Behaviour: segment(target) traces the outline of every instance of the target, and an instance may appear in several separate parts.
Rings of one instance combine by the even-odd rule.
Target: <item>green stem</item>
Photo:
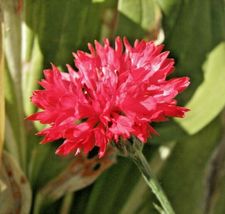
[[[139,169],[145,181],[157,198],[161,204],[166,214],[175,214],[175,213],[172,207],[163,190],[159,183],[152,173],[149,165],[147,161],[142,152],[143,151],[137,150],[131,156],[130,154],[131,159],[132,159]]]
[[[43,201],[44,201],[42,196],[40,192],[38,194],[37,192],[34,202],[33,214],[37,214],[41,213],[41,210],[43,206]]]
[[[70,213],[71,207],[73,202],[74,194],[75,193],[69,192],[64,196],[64,197],[60,211],[60,214],[66,214]]]

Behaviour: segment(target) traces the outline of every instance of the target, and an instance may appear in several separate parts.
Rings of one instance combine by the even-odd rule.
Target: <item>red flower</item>
[[[156,133],[149,123],[153,122],[164,121],[168,117],[183,117],[187,109],[176,105],[175,97],[189,85],[189,78],[185,77],[177,78],[166,80],[166,78],[174,69],[174,60],[167,58],[170,52],[162,52],[163,45],[156,46],[153,42],[135,41],[133,48],[125,38],[122,43],[121,38],[117,38],[115,42],[115,50],[111,47],[108,40],[106,39],[103,46],[96,41],[95,48],[90,44],[88,46],[91,54],[80,51],[74,54],[76,67],[79,71],[75,71],[68,65],[69,73],[60,72],[53,64],[52,69],[44,70],[45,79],[39,83],[45,90],[38,90],[33,93],[32,102],[43,111],[34,114],[29,117],[30,120],[38,120],[43,124],[47,124],[50,126],[37,134],[45,136],[42,143],[53,141],[61,138],[65,139],[64,143],[57,149],[56,154],[65,155],[72,152],[76,153],[82,150],[87,153],[95,146],[99,147],[99,156],[103,157],[107,144],[111,141],[118,142],[120,138],[127,139],[132,135],[136,136],[144,143],[152,133]],[[125,50],[123,53],[123,42],[125,46]]]

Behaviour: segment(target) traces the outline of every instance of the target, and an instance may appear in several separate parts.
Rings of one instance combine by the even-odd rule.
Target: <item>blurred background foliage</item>
[[[225,116],[224,112],[225,94],[225,0],[69,0],[65,1],[55,0],[1,0],[1,18],[2,28],[0,34],[0,109],[0,152],[1,156],[0,185],[0,214],[13,213],[44,213],[48,214],[55,213],[113,214],[117,213],[126,214],[136,214],[158,213],[152,204],[157,202],[143,182],[136,168],[130,161],[120,157],[116,157],[115,151],[109,149],[105,158],[100,161],[96,156],[95,151],[87,156],[83,156],[62,158],[55,156],[54,151],[59,142],[54,143],[43,146],[39,144],[40,138],[34,135],[41,127],[40,124],[33,124],[23,119],[28,115],[36,111],[29,98],[34,90],[38,88],[37,81],[42,78],[42,69],[50,67],[50,61],[65,71],[65,64],[73,64],[72,52],[76,52],[78,49],[87,50],[87,43],[107,37],[112,41],[117,35],[126,36],[131,43],[136,39],[156,40],[156,44],[164,42],[166,50],[170,50],[170,56],[176,59],[176,72],[172,75],[181,76],[190,76],[192,85],[179,97],[179,102],[191,109],[186,118],[181,120],[173,120],[160,124],[153,124],[161,136],[150,139],[144,151],[149,163],[157,175],[175,210],[179,214],[225,214]]]

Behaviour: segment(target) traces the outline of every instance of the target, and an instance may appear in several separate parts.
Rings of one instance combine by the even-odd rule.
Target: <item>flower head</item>
[[[90,53],[79,51],[74,55],[77,72],[67,65],[69,73],[60,72],[53,64],[51,69],[44,70],[44,74],[45,78],[39,83],[44,89],[34,91],[31,101],[43,111],[34,114],[29,117],[30,120],[37,120],[44,124],[48,124],[49,126],[37,134],[44,136],[42,143],[50,142],[61,138],[65,139],[63,144],[57,149],[56,153],[63,155],[80,152],[88,153],[95,146],[99,147],[99,157],[104,155],[107,146],[112,140],[116,143],[121,139],[128,139],[133,135],[144,143],[150,135],[156,133],[152,127],[151,122],[163,121],[170,117],[183,117],[187,109],[176,105],[175,97],[189,85],[189,78],[185,77],[175,78],[168,80],[166,78],[174,69],[174,59],[167,58],[170,52],[162,52],[163,45],[156,46],[153,42],[135,41],[134,46],[130,45],[125,37],[123,41],[118,37],[115,42],[115,49],[111,47],[109,41],[106,39],[103,46],[96,41],[95,48],[90,44],[88,45]]]

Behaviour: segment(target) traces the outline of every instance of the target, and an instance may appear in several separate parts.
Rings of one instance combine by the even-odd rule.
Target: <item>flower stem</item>
[[[175,214],[175,213],[172,207],[163,190],[159,183],[152,173],[149,165],[146,159],[141,150],[136,150],[136,152],[134,154],[130,155],[131,158],[139,169],[145,181],[157,198],[161,204],[166,214]]]

